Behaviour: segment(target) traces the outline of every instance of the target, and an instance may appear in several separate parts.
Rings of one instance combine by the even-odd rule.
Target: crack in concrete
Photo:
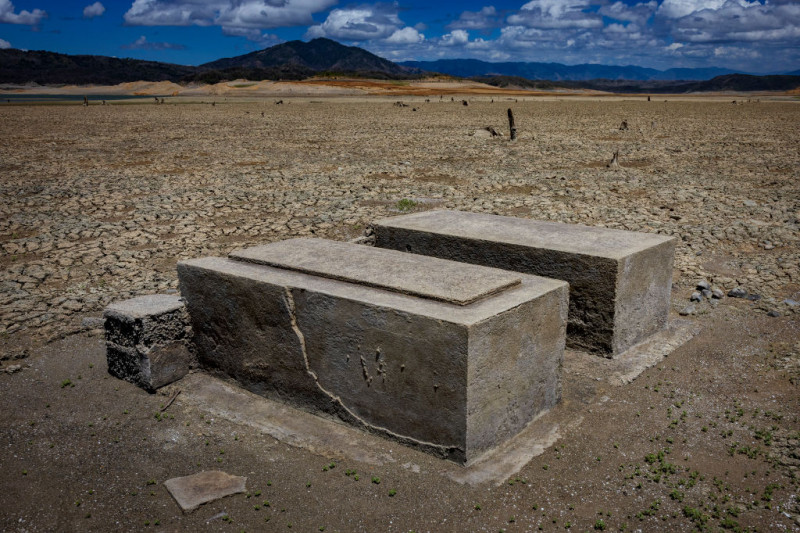
[[[317,374],[311,369],[306,348],[305,337],[297,323],[295,302],[290,288],[286,287],[284,291],[284,295],[292,329],[298,339],[306,372],[313,380],[318,389],[335,404],[339,406],[350,418],[354,422],[368,431],[381,434],[399,442],[416,446],[430,450],[434,450],[444,457],[452,456],[452,451],[465,452],[457,446],[449,446],[430,443],[407,436],[398,434],[386,428],[368,422],[359,416],[346,406],[340,397],[327,390],[320,384]]]

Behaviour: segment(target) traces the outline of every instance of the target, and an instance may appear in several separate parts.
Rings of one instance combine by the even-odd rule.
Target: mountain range
[[[220,59],[197,66],[189,66],[132,59],[87,55],[68,55],[45,51],[0,50],[0,83],[11,84],[36,83],[42,85],[69,84],[92,84],[109,85],[134,81],[159,81],[216,83],[220,81],[237,79],[264,80],[299,80],[314,76],[331,74],[382,79],[415,79],[437,73],[458,77],[478,79],[497,86],[589,88],[614,92],[681,92],[719,90],[787,90],[800,86],[800,71],[790,72],[788,76],[756,76],[736,74],[731,70],[716,68],[658,70],[635,66],[616,66],[592,64],[570,65],[555,63],[512,62],[492,63],[471,59],[460,59],[395,63],[357,47],[343,45],[330,39],[318,38],[308,42],[291,41],[240,56]]]
[[[400,64],[425,71],[438,72],[460,77],[491,76],[513,76],[536,80],[567,81],[578,81],[598,79],[648,81],[655,80],[665,81],[686,80],[707,80],[717,76],[738,73],[733,70],[713,67],[707,68],[676,68],[665,70],[659,70],[636,66],[620,66],[593,64],[568,65],[557,63],[527,62],[488,62],[472,59],[445,59],[434,61],[408,61]]]

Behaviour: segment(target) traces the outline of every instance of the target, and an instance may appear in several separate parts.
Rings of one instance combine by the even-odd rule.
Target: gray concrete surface
[[[427,211],[379,220],[373,224],[376,246],[564,280],[570,283],[570,307],[567,340],[569,346],[613,357],[666,326],[669,308],[675,239],[659,235],[456,211]]]
[[[184,376],[193,365],[194,359],[188,345],[189,335],[189,321],[185,306],[177,295],[158,294],[142,296],[110,304],[104,311],[107,358],[109,373],[120,379],[133,383],[151,392]]]
[[[518,285],[463,306],[284,269],[221,258],[204,258],[178,263],[181,292],[189,309],[200,364],[234,379],[253,392],[315,412],[324,412],[354,425],[463,464],[517,433],[537,414],[554,406],[560,398],[560,371],[563,355],[567,308],[567,285],[560,281],[515,273]],[[357,270],[386,252],[350,244],[349,269]],[[420,274],[438,269],[441,262],[420,256]]]
[[[400,253],[393,250],[374,249],[368,253],[368,260],[353,261],[354,250],[358,250],[357,255],[364,255],[361,251],[353,248],[352,244],[322,239],[297,238],[235,251],[229,254],[229,258],[306,273],[326,278],[335,279],[440,301],[465,305],[519,284],[519,276],[504,270],[460,264],[450,261]]]

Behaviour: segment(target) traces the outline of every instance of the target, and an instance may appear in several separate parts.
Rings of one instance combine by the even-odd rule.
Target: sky
[[[755,73],[778,73],[800,69],[800,0],[531,0],[527,2],[480,0],[401,0],[385,2],[348,3],[344,0],[0,0],[0,48],[10,48],[125,57],[194,65],[246,53],[291,40],[325,37],[363,48],[394,61],[472,58],[488,61],[522,61],[632,65],[663,69],[678,67],[720,67]]]

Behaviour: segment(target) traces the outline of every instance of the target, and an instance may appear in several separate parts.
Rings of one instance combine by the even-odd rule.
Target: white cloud
[[[601,15],[586,11],[591,5],[591,0],[532,0],[522,6],[518,12],[508,17],[508,22],[512,25],[518,25],[530,28],[560,29],[571,28],[599,28],[603,25]]]
[[[229,32],[234,28],[273,28],[309,24],[313,22],[311,15],[324,10],[336,3],[337,0],[148,0],[135,0],[124,16],[125,24],[148,26],[221,26]]]
[[[165,42],[151,42],[147,40],[146,36],[142,35],[132,43],[121,45],[120,48],[125,49],[154,50],[184,50],[186,47],[180,44]]]
[[[476,12],[472,12],[468,11],[462,12],[458,19],[447,25],[447,29],[456,29],[479,30],[499,27],[501,23],[499,15],[496,9],[492,6],[487,6]]]
[[[425,36],[414,28],[410,27],[406,27],[395,31],[391,36],[386,39],[386,43],[397,44],[412,44],[421,42],[425,40]]]
[[[15,13],[15,9],[13,3],[9,0],[0,0],[0,23],[4,23],[28,25],[35,25],[39,23],[42,18],[46,17],[46,12],[39,9],[33,9],[33,12],[25,10]]]
[[[468,32],[462,29],[458,29],[446,34],[442,35],[440,44],[443,46],[459,46],[467,44],[469,40],[469,36]]]
[[[12,47],[9,41],[3,40],[5,39],[0,38],[0,49],[8,49],[12,48]]]
[[[659,15],[674,19],[684,17],[696,12],[707,9],[712,10],[716,10],[722,7],[728,0],[664,0],[658,10]]]
[[[620,1],[601,6],[598,11],[602,15],[617,20],[632,22],[642,25],[656,12],[658,5],[656,0],[630,5],[628,5]]]
[[[409,45],[422,42],[426,38],[419,32],[425,25],[410,27],[405,25],[398,15],[398,4],[377,3],[370,5],[363,5],[331,10],[324,22],[310,27],[305,34],[306,38],[326,37],[346,41],[383,41],[397,45]]]
[[[102,3],[97,1],[87,6],[83,9],[83,18],[92,18],[97,17],[103,15],[106,9]]]

